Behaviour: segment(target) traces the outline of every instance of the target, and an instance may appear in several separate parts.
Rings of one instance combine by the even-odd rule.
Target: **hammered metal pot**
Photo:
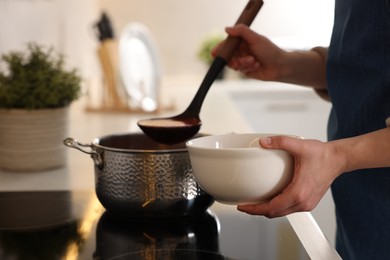
[[[202,190],[195,180],[185,143],[169,146],[154,142],[142,133],[111,135],[97,138],[90,144],[83,144],[72,138],[65,139],[64,144],[69,147],[77,149],[92,156],[95,167],[95,189],[97,197],[107,211],[121,217],[129,218],[166,218],[190,216],[205,212],[215,200]]]

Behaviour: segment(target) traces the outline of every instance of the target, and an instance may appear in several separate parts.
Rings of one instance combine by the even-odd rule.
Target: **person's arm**
[[[283,51],[282,60],[282,69],[279,81],[289,83],[305,86],[309,86],[315,89],[327,89],[326,76],[326,61],[322,55],[317,51],[320,48],[315,48],[307,51]],[[324,48],[321,50],[326,51],[326,49]]]
[[[226,31],[229,35],[239,37],[243,40],[239,48],[236,52],[233,58],[228,65],[231,68],[240,71],[248,77],[268,81],[276,81],[301,85],[304,86],[310,86],[316,89],[327,89],[326,78],[326,64],[327,48],[316,48],[306,51],[286,51],[280,48],[267,38],[256,33],[244,25],[236,25],[238,26],[226,28]],[[217,47],[213,51],[213,55],[215,55]]]
[[[328,142],[333,146],[336,153],[344,158],[344,165],[343,172],[347,172],[359,169],[390,167],[390,128],[389,127],[366,134],[355,137]]]

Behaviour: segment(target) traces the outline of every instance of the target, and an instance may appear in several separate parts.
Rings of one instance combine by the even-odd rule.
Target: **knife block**
[[[125,112],[129,110],[125,100],[121,97],[125,96],[120,91],[120,82],[118,79],[118,64],[119,60],[118,55],[118,45],[116,41],[109,39],[101,42],[101,44],[97,50],[97,54],[101,67],[103,76],[102,79],[102,95],[101,104],[97,107],[93,107],[87,106],[87,111],[108,112]]]
[[[101,112],[124,113],[144,113],[153,114],[161,112],[162,110],[167,111],[174,110],[174,105],[170,104],[164,107],[158,106],[156,110],[152,111],[145,111],[139,108],[130,107],[128,102],[127,95],[121,84],[122,84],[119,75],[119,62],[118,45],[116,41],[111,39],[108,39],[101,42],[101,44],[97,50],[97,54],[103,72],[102,97],[100,103],[97,107],[95,106],[87,105],[86,110],[90,112]]]

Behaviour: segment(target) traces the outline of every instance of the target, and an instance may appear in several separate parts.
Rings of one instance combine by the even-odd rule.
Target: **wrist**
[[[346,147],[341,140],[338,140],[334,141],[327,142],[330,147],[329,151],[332,157],[331,161],[333,165],[334,169],[335,174],[336,172],[336,177],[343,173],[348,172],[350,171],[348,159],[348,152],[346,148]]]
[[[290,83],[299,85],[304,86],[308,86],[312,87],[316,89],[326,89],[326,63],[323,59],[317,52],[310,50],[306,51],[285,51],[281,56],[281,63],[280,77],[282,82]]]

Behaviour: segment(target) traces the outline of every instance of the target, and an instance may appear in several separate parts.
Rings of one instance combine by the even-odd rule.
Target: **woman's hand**
[[[226,32],[231,36],[238,37],[242,39],[238,49],[231,60],[228,64],[229,67],[242,73],[247,77],[267,81],[276,81],[313,87],[319,89],[326,89],[326,49],[324,49],[324,54],[320,56],[319,52],[311,50],[305,51],[286,51],[280,48],[267,38],[256,33],[244,25],[239,25],[226,28]],[[217,56],[217,51],[224,42],[222,42],[211,51],[213,56]]]
[[[345,163],[340,155],[339,157],[336,151],[330,143],[323,142],[316,140],[307,140],[284,136],[275,136],[268,138],[264,138],[260,140],[261,147],[271,149],[280,149],[289,152],[294,158],[295,162],[293,179],[289,185],[278,195],[266,203],[251,205],[242,205],[237,207],[238,210],[255,215],[263,215],[269,218],[279,217],[287,215],[294,212],[311,211],[315,207],[326,192],[335,178],[344,171]]]
[[[280,68],[280,65],[277,60],[282,56],[284,51],[278,47],[265,37],[258,34],[251,30],[246,26],[241,24],[234,27],[230,27],[226,28],[226,32],[231,36],[240,37],[243,39],[238,49],[228,65],[232,69],[239,71],[249,77],[269,81],[273,80],[274,81],[278,80],[278,76]],[[212,54],[215,56],[218,49],[223,42],[213,49]]]

